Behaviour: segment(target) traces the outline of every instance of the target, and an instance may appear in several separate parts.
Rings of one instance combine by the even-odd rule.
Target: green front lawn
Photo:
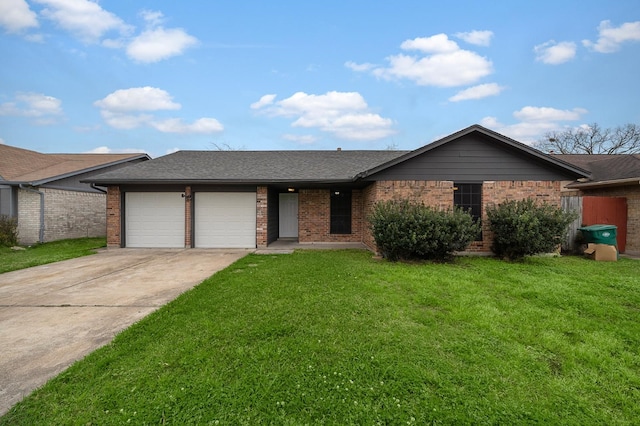
[[[365,424],[638,424],[640,409],[640,261],[624,259],[609,264],[577,258],[532,258],[518,264],[487,258],[460,258],[453,264],[394,264],[372,259],[370,253],[359,251],[300,251],[290,255],[247,256],[117,336],[114,342],[86,357],[16,406],[0,420],[1,425],[118,424]]]
[[[106,246],[106,238],[82,238],[80,239],[69,239],[34,245],[21,250],[13,250],[7,247],[0,247],[0,274],[2,273],[50,263],[88,255],[95,253],[96,249]]]

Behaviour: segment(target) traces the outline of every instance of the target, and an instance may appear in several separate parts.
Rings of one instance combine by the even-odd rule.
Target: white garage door
[[[185,243],[185,201],[180,192],[126,192],[125,197],[125,239],[127,247],[179,248],[183,248]]]
[[[256,244],[256,192],[250,192],[234,193],[230,192],[200,192],[195,194],[194,203],[195,203],[194,220],[195,246],[201,248],[254,248]]]

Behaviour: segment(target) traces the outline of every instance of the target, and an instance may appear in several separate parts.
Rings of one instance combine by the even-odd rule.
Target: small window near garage
[[[471,214],[475,222],[479,222],[481,220],[482,210],[482,184],[478,183],[454,183],[454,206],[459,207]],[[482,233],[480,232],[476,237],[476,241],[482,241]]]
[[[330,205],[330,234],[351,234],[351,213],[352,195],[350,190],[331,190]]]

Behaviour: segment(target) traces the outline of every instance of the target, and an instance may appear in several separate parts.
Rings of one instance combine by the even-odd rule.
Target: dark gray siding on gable
[[[455,140],[377,173],[367,177],[366,180],[380,181],[385,180],[444,180],[462,182],[502,181],[523,181],[530,180],[539,181],[572,180],[576,177],[567,172],[505,145],[481,134],[474,133]]]

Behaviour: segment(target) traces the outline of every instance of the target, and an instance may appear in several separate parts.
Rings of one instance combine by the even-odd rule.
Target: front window
[[[481,220],[482,212],[482,184],[476,183],[454,183],[454,206],[461,208],[470,213],[476,223]],[[482,240],[482,233],[480,232],[476,238],[476,242]]]
[[[330,205],[330,234],[351,234],[351,201],[352,199],[350,190],[331,190]]]

